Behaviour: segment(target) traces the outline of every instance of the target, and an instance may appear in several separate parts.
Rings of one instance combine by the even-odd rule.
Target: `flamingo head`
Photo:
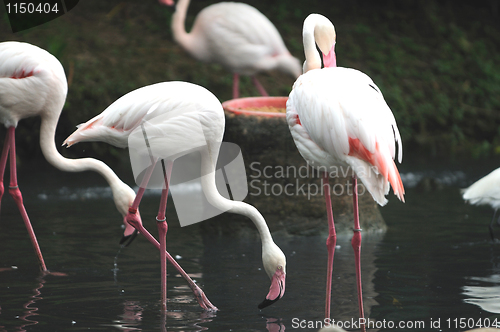
[[[331,21],[322,15],[318,15],[316,19],[316,24],[314,30],[314,38],[319,48],[323,55],[323,59],[324,67],[336,67],[336,58],[335,54],[336,34],[335,29]]]
[[[125,247],[131,244],[137,235],[138,233],[137,229],[133,226],[131,225],[139,223],[142,224],[142,221],[138,210],[133,214],[130,215],[132,216],[126,216],[123,218],[124,230],[125,228],[124,233],[121,240],[120,241],[120,246],[121,244],[124,248]]]
[[[113,194],[113,198],[116,206],[123,218],[124,229],[124,233],[120,243],[123,246],[128,246],[135,238],[137,234],[136,226],[142,225],[141,217],[138,208],[134,211],[131,207],[135,199],[136,195],[133,189],[124,183],[118,180],[117,182],[111,185],[111,187]]]
[[[165,5],[169,6],[173,6],[174,5],[174,1],[172,0],[159,0],[159,3]]]
[[[262,309],[272,304],[280,299],[284,295],[285,291],[286,267],[286,257],[277,245],[273,241],[272,243],[263,246],[263,262],[265,270],[271,280],[271,285],[268,293],[265,299],[257,308]]]
[[[336,59],[334,50],[336,41],[336,34],[334,26],[329,19],[322,15],[318,14],[310,14],[305,20],[303,30],[304,46],[306,54],[306,60],[303,66],[304,73],[312,69],[320,68],[320,63],[319,54],[316,52],[314,44],[315,43],[323,55],[323,61],[324,67],[336,67]],[[310,57],[308,60],[308,53],[311,53]],[[312,41],[314,38],[314,43]]]

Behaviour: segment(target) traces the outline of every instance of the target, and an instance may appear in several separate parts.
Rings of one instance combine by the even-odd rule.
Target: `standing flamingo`
[[[192,56],[196,59],[203,62],[220,64],[233,74],[233,98],[239,98],[239,75],[246,75],[251,76],[253,82],[261,95],[268,96],[267,92],[257,79],[255,75],[260,72],[277,69],[296,78],[301,74],[301,66],[299,60],[291,55],[284,43],[278,31],[269,19],[255,8],[244,3],[228,2],[223,2],[211,5],[203,9],[196,18],[191,32],[187,33],[185,29],[185,20],[190,0],[179,0],[172,18],[172,30],[175,41],[179,44]],[[159,0],[166,5],[174,5],[173,0]]]
[[[329,235],[327,240],[328,256],[327,288],[325,310],[325,317],[330,318],[331,283],[336,236],[332,212],[329,183],[328,184],[330,167],[348,167],[352,173],[353,189],[354,235],[351,243],[354,249],[360,317],[364,317],[362,300],[360,266],[361,228],[360,230],[357,201],[357,178],[359,178],[378,204],[385,205],[390,183],[395,193],[400,200],[404,201],[404,188],[394,161],[396,142],[398,146],[398,160],[402,161],[402,147],[400,135],[393,115],[378,88],[368,76],[358,70],[336,67],[335,46],[335,30],[332,23],[324,16],[317,14],[310,14],[303,23],[303,39],[305,56],[304,73],[295,82],[287,103],[287,121],[294,141],[300,153],[308,164],[324,172],[322,179],[328,217]],[[315,46],[317,45],[323,54],[323,62],[326,68],[321,69],[321,57]]]
[[[491,222],[489,226],[490,235],[493,241],[495,240],[493,229],[497,212],[500,207],[500,167],[477,181],[467,188],[462,190],[463,199],[473,205],[490,205],[495,211]],[[500,226],[500,217],[497,222]]]
[[[27,229],[42,271],[48,273],[40,248],[24,205],[17,181],[15,142],[15,130],[19,120],[37,115],[41,116],[40,141],[41,149],[47,161],[60,170],[71,172],[95,171],[102,175],[111,187],[115,204],[124,219],[135,197],[134,191],[119,179],[116,175],[107,165],[100,161],[92,158],[74,159],[64,158],[56,149],[54,139],[57,123],[64,104],[68,88],[66,78],[63,67],[55,57],[46,51],[38,47],[27,43],[17,42],[1,42],[0,47],[0,121],[7,127],[7,134],[0,160],[0,201],[4,193],[3,179],[8,157],[10,161],[10,176],[9,193],[14,198]],[[124,236],[128,237],[133,234],[134,230],[130,225],[125,230]]]
[[[161,246],[161,259],[162,307],[166,310],[166,275],[165,256],[167,225],[165,215],[171,168],[175,158],[194,151],[199,151],[201,155],[201,183],[204,193],[210,204],[221,210],[239,214],[249,217],[257,227],[262,243],[262,258],[264,267],[271,280],[271,285],[268,295],[258,308],[263,308],[280,299],[285,292],[286,264],[285,256],[273,240],[264,218],[255,207],[242,202],[229,200],[220,195],[217,189],[215,179],[216,164],[223,135],[225,118],[222,106],[216,97],[206,89],[194,84],[183,82],[165,82],[144,87],[133,91],[120,98],[100,114],[83,124],[63,142],[69,146],[79,142],[90,141],[103,141],[118,147],[136,147],[130,141],[137,132],[140,139],[145,131],[143,125],[148,124],[155,134],[148,138],[143,153],[145,158],[152,158],[151,166],[147,169],[134,202],[130,208],[126,220],[156,246]],[[162,192],[159,211],[157,216],[160,244],[143,226],[141,220],[137,217],[136,212],[155,165],[158,161],[162,163],[165,182]],[[218,310],[212,305],[207,301],[208,309]],[[154,155],[150,155],[151,151],[161,151]]]

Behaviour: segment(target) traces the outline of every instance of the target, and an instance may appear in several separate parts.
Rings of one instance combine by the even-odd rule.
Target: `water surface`
[[[287,276],[286,293],[283,299],[262,311],[256,308],[267,293],[270,282],[262,268],[260,241],[255,237],[235,238],[228,235],[206,234],[200,224],[181,228],[169,200],[167,246],[169,251],[204,290],[209,299],[221,310],[216,313],[206,313],[201,310],[183,279],[169,265],[168,270],[168,311],[165,316],[160,309],[159,252],[141,236],[129,247],[120,249],[121,220],[103,180],[93,173],[73,174],[62,173],[44,164],[37,167],[23,166],[19,173],[19,183],[48,268],[67,276],[41,276],[22,221],[12,199],[7,194],[2,201],[0,223],[0,331],[73,331],[88,330],[117,331],[276,331],[293,330],[316,331],[316,328],[299,328],[320,322],[324,314],[324,299],[326,271],[326,235],[291,237],[277,234],[275,240],[287,257]],[[459,166],[455,164],[420,167],[418,161],[401,169],[407,191],[405,204],[399,203],[393,195],[382,213],[389,228],[385,234],[363,235],[362,263],[366,314],[372,321],[410,324],[423,322],[425,327],[399,330],[439,330],[462,331],[479,320],[500,320],[500,242],[491,242],[487,228],[493,213],[489,207],[473,207],[463,203],[458,190],[496,168],[495,163],[482,163]],[[339,247],[335,254],[332,318],[345,322],[357,318],[357,302],[354,275],[354,262],[349,235],[338,239]],[[156,236],[154,220],[159,201],[157,192],[146,196],[140,208],[145,226]],[[421,180],[426,178],[434,178],[424,187]],[[468,326],[459,327],[461,317]]]

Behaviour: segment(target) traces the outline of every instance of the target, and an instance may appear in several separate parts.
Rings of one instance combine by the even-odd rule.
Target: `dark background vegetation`
[[[356,68],[365,72],[378,84],[395,115],[404,142],[406,154],[419,153],[429,156],[462,156],[478,158],[500,154],[500,13],[498,0],[448,1],[414,0],[363,0],[351,1],[315,0],[301,1],[279,0],[248,0],[276,25],[291,53],[303,61],[301,34],[303,20],[311,12],[321,13],[331,19],[337,30],[337,58],[339,66]],[[189,81],[207,87],[222,101],[231,99],[232,76],[219,66],[202,64],[189,57],[172,39],[170,24],[173,8],[162,6],[155,0],[82,0],[71,12],[51,22],[16,34],[12,33],[4,7],[0,5],[0,41],[16,40],[28,42],[44,48],[56,56],[64,66],[69,81],[69,94],[57,129],[56,142],[57,146],[81,123],[101,112],[116,99],[134,89],[157,82],[173,80]],[[28,119],[21,122],[17,131],[18,151],[23,161],[43,158],[38,145],[40,119]],[[115,165],[129,157],[127,153],[103,143],[84,143],[61,152],[68,157],[94,156]],[[273,71],[259,76],[271,95],[288,95],[294,79]],[[203,8],[217,1],[192,0],[185,28],[189,31],[195,16]],[[242,81],[242,96],[258,94],[247,79]]]

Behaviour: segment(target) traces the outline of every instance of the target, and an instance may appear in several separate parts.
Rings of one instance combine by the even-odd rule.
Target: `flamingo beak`
[[[138,233],[137,229],[136,229],[131,225],[127,222],[126,217],[122,220],[125,226],[125,230],[122,239],[120,240],[120,244],[122,247],[126,247],[130,245],[136,237]],[[140,215],[138,218],[140,222]]]
[[[122,239],[121,239],[119,244],[123,247],[126,247],[130,245],[136,237],[138,233],[138,232],[135,228],[130,235],[123,235]]]
[[[277,268],[277,269],[271,280],[271,284],[269,292],[264,301],[260,304],[258,306],[259,309],[262,309],[274,303],[280,299],[284,295],[285,291],[285,284],[286,274],[281,266]]]
[[[335,49],[335,42],[328,54],[324,54],[323,52],[323,60],[324,66],[325,68],[336,67],[336,57],[334,47]]]

